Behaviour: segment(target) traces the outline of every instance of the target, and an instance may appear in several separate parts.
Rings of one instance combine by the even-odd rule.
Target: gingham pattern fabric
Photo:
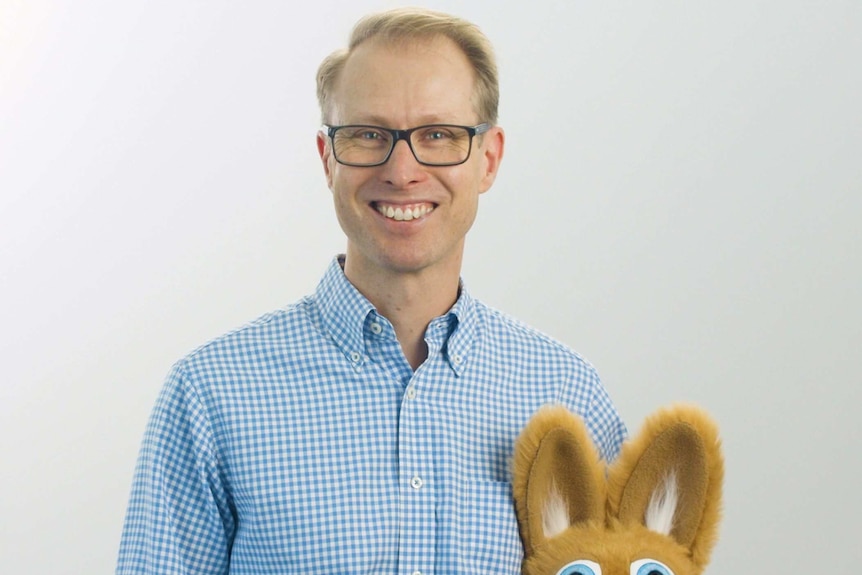
[[[451,312],[432,321],[426,333],[428,359],[414,374],[403,355],[391,324],[348,282],[335,259],[313,295],[201,347],[174,366],[154,408],[141,449],[122,538],[117,574],[421,574],[519,574],[522,552],[511,493],[509,460],[515,438],[532,413],[544,403],[560,402],[583,416],[604,459],[615,457],[626,430],[592,367],[566,347],[473,299],[464,288]]]

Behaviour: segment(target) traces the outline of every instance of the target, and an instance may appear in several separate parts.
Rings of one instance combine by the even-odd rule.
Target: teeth
[[[381,214],[388,218],[398,221],[408,221],[420,218],[434,210],[433,208],[426,205],[418,205],[411,208],[409,207],[404,208],[400,207],[394,208],[391,206],[378,206],[377,209]]]

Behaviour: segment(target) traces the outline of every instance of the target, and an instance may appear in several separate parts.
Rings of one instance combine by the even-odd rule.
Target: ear
[[[604,468],[582,421],[561,406],[548,406],[540,409],[526,425],[515,445],[513,489],[521,536],[528,557],[548,540],[570,526],[604,519],[605,493]]]
[[[723,476],[723,462],[716,424],[702,411],[692,406],[676,406],[659,412],[650,417],[637,437],[624,445],[620,455],[608,471],[608,496],[609,512],[624,523],[638,523],[656,531],[663,532],[688,549],[695,564],[702,568],[707,563],[716,539],[720,513]]]
[[[317,131],[316,141],[318,152],[322,162],[328,187],[332,190],[332,168],[330,161],[332,158],[331,148],[328,136],[321,131]]]
[[[481,136],[483,138],[482,143],[479,149],[483,156],[482,169],[483,170],[479,189],[480,193],[484,193],[491,187],[495,180],[503,157],[505,145],[505,135],[503,129],[498,126],[494,126],[487,132]]]

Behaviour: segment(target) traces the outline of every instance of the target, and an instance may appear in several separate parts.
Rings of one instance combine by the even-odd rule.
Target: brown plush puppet
[[[540,409],[521,433],[515,448],[513,488],[525,558],[522,571],[526,575],[698,575],[704,570],[717,537],[723,475],[723,460],[716,426],[704,412],[692,406],[677,406],[661,410],[648,418],[638,436],[625,443],[617,460],[607,468],[600,460],[582,420],[558,405]]]

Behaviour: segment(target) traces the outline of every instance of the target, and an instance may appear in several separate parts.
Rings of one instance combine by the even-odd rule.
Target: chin
[[[424,250],[402,250],[404,251],[389,252],[381,256],[380,261],[381,266],[396,273],[409,274],[413,274],[436,268],[443,269],[448,266],[448,258],[439,256]]]

